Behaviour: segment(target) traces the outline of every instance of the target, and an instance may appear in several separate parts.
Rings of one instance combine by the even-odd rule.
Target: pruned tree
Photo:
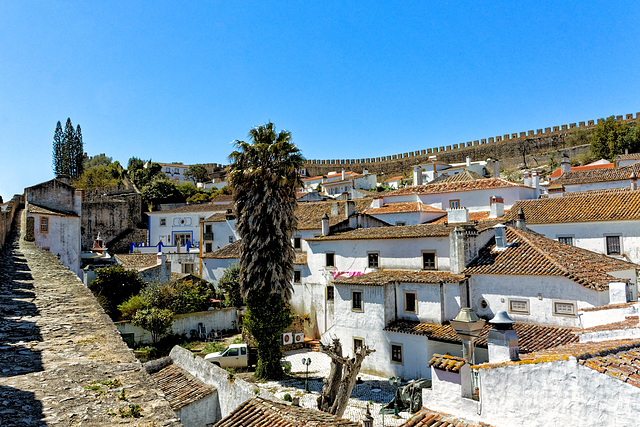
[[[192,180],[194,184],[207,182],[209,179],[208,174],[206,169],[203,165],[199,164],[191,165],[188,170],[184,174],[184,176]]]
[[[362,363],[366,356],[376,351],[366,346],[362,346],[354,349],[354,357],[350,358],[342,356],[342,347],[338,338],[333,338],[332,344],[328,345],[320,343],[320,351],[331,358],[331,366],[329,375],[324,381],[324,385],[320,395],[317,400],[317,406],[320,410],[342,417],[348,404],[348,401],[360,371]]]

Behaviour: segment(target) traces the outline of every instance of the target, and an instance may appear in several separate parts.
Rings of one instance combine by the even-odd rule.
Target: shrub
[[[114,320],[118,320],[119,312],[117,309],[118,306],[129,299],[133,295],[138,294],[145,284],[135,271],[126,270],[121,266],[101,268],[96,270],[96,278],[90,283],[89,287],[107,314]]]
[[[138,310],[143,309],[149,308],[150,306],[147,300],[139,295],[133,295],[126,301],[117,306],[121,314],[121,318],[124,320],[131,320],[135,315]]]

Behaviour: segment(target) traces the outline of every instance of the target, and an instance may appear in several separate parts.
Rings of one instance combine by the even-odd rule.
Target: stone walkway
[[[282,381],[274,381],[257,384],[282,399],[284,395],[288,393],[293,397],[299,397],[301,406],[312,408],[316,408],[316,402],[323,385],[323,378],[329,375],[330,365],[330,358],[322,353],[302,349],[288,352],[284,358],[292,364],[291,371],[299,377]],[[364,374],[359,374],[363,383],[355,385],[347,408],[343,417],[355,421],[361,422],[366,409],[367,403],[372,402],[370,406],[375,426],[397,426],[403,423],[412,415],[407,412],[401,412],[399,420],[388,414],[384,415],[384,425],[382,416],[379,412],[381,407],[393,399],[395,389],[389,383],[387,378]],[[307,367],[302,365],[302,358],[311,358],[312,362],[309,368],[308,394],[305,391],[304,379]]]
[[[180,426],[175,415],[139,362],[123,342],[113,323],[104,313],[91,293],[72,272],[60,264],[56,256],[48,252],[37,249],[33,243],[22,240],[15,232],[0,256],[0,425],[4,427],[15,426],[109,426],[114,425],[167,426]],[[134,418],[139,407],[141,417]]]

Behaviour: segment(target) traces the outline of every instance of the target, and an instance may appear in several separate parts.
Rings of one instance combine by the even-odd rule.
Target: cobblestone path
[[[100,307],[91,293],[72,272],[60,264],[55,255],[38,249],[33,243],[24,241],[16,230],[0,255],[0,426],[100,426],[123,425],[156,426],[179,426],[176,416],[132,352],[122,341],[116,328]],[[22,218],[22,212],[15,217]]]

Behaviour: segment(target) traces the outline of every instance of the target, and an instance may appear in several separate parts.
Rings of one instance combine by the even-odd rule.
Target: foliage
[[[189,168],[184,174],[185,177],[192,180],[195,185],[199,182],[202,183],[209,181],[208,173],[204,166],[200,164],[196,164],[189,167]]]
[[[167,334],[171,327],[173,322],[174,313],[170,310],[166,309],[160,309],[156,307],[138,310],[132,320],[132,324],[145,329],[150,332],[152,336],[152,340],[154,344],[158,342],[159,338]]]
[[[126,270],[121,266],[101,268],[96,270],[96,278],[90,283],[89,287],[94,294],[105,311],[113,320],[117,320],[118,312],[116,307],[126,301],[133,295],[138,294],[145,284],[135,271]]]
[[[56,175],[63,174],[68,174],[72,179],[76,179],[83,173],[84,153],[84,149],[82,135],[80,126],[79,124],[75,130],[69,117],[68,118],[63,132],[60,121],[57,122],[53,140],[53,170]]]
[[[589,131],[583,128],[573,128],[567,135],[565,138],[565,145],[568,147],[572,147],[582,145],[586,145],[590,143],[589,138]]]
[[[170,181],[164,176],[160,175],[142,189],[142,196],[146,203],[153,205],[156,205],[160,203],[173,203],[184,202],[185,200],[181,193],[178,190],[175,184]]]
[[[210,299],[216,297],[215,289],[212,285],[205,281],[200,281],[186,280],[182,281],[166,283],[153,283],[146,286],[140,294],[151,306],[168,309],[177,314],[189,313],[207,310],[210,305]]]
[[[177,189],[185,199],[187,199],[192,196],[198,193],[199,191],[195,186],[195,185],[189,182],[185,182],[177,185],[176,186]]]
[[[94,188],[118,186],[122,182],[121,177],[122,169],[118,161],[105,166],[101,164],[85,169],[81,176],[76,179],[73,183],[73,185],[79,188],[90,189]]]
[[[612,161],[616,156],[624,153],[626,149],[632,153],[640,150],[640,132],[638,132],[637,126],[628,127],[625,123],[621,122],[615,120],[613,115],[602,122],[598,123],[594,129],[590,140],[591,148],[591,154],[597,158],[604,158]]]
[[[121,314],[121,318],[124,320],[131,320],[135,315],[138,310],[147,308],[151,307],[149,303],[145,298],[140,295],[132,295],[128,300],[117,306],[117,307]]]
[[[121,418],[139,418],[142,416],[141,413],[141,408],[139,405],[135,404],[129,404],[127,408],[119,408],[119,413]]]
[[[202,353],[207,353],[220,352],[226,349],[227,345],[223,343],[220,343],[210,342],[206,344],[202,350]]]
[[[232,187],[237,219],[236,227],[241,238],[239,275],[242,295],[246,298],[247,310],[245,325],[257,344],[259,358],[255,376],[260,379],[272,378],[277,379],[282,377],[280,334],[291,322],[292,317],[286,302],[291,298],[294,253],[290,238],[297,227],[296,211],[296,191],[302,184],[297,172],[304,160],[298,149],[291,141],[291,134],[286,131],[276,132],[272,122],[249,130],[250,142],[235,141],[236,150],[229,156],[232,162],[227,172]]]
[[[97,155],[86,158],[83,164],[85,171],[89,169],[95,168],[101,166],[108,167],[112,162],[112,158],[105,155],[105,152]]]
[[[287,393],[285,393],[283,397],[283,400],[288,402],[292,402],[293,399],[292,398],[291,394]]]
[[[161,177],[166,178],[162,171],[162,166],[157,163],[149,161],[144,161],[135,157],[133,157],[128,160],[127,174],[134,183],[138,189],[142,189],[149,184],[155,179]]]
[[[187,197],[187,202],[194,204],[199,204],[208,202],[213,198],[209,193],[200,191],[193,195],[188,198]]]
[[[244,305],[244,301],[241,295],[240,288],[240,268],[238,264],[234,263],[227,268],[217,284],[218,288],[223,292],[224,296],[223,306],[228,307],[233,307],[240,308]]]

